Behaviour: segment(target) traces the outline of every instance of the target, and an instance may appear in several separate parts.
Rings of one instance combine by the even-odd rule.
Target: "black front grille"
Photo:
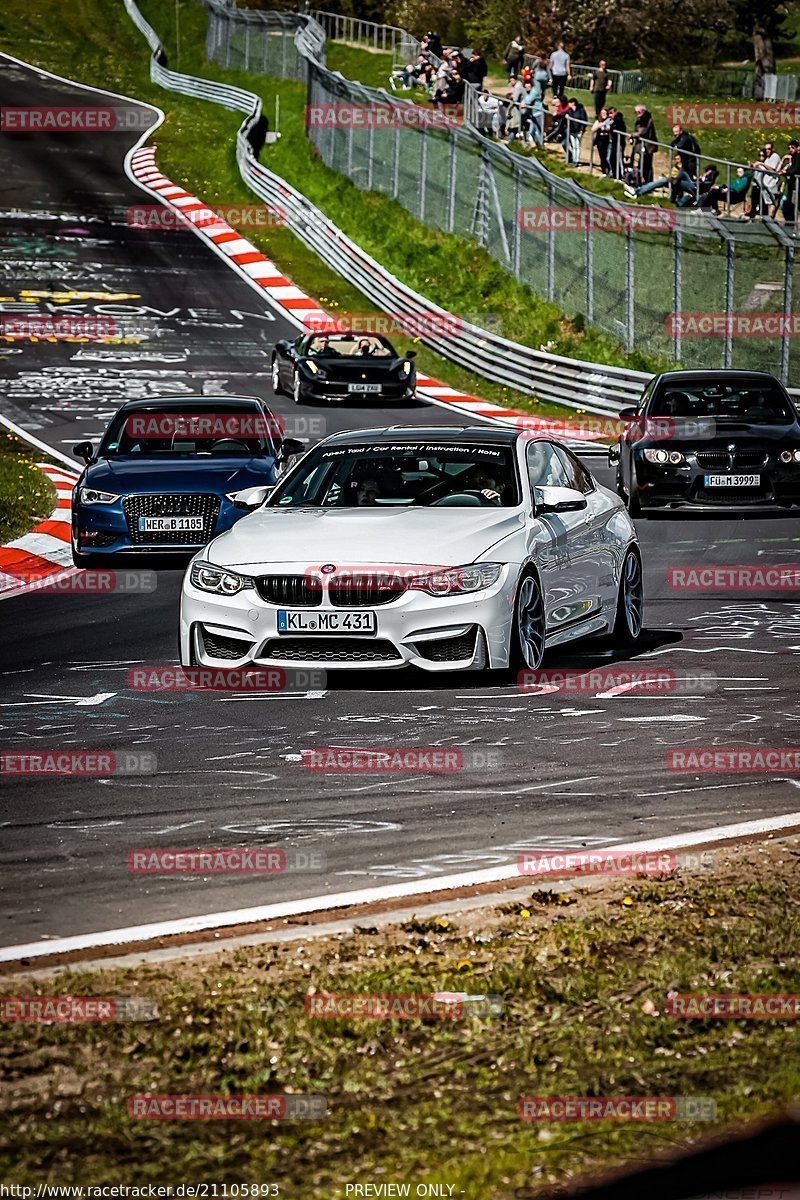
[[[260,597],[269,603],[280,605],[315,607],[320,605],[322,600],[322,585],[320,579],[304,575],[275,575],[256,578],[256,589]]]
[[[390,642],[383,640],[364,641],[353,638],[324,639],[305,636],[301,638],[286,638],[266,642],[258,658],[289,661],[309,661],[333,664],[347,662],[397,662],[402,657]]]
[[[448,662],[470,659],[473,657],[475,649],[475,629],[474,627],[467,633],[457,637],[443,638],[427,641],[421,641],[415,644],[419,656],[431,661]]]
[[[724,451],[698,451],[696,455],[696,459],[698,466],[706,468],[727,469],[730,464],[730,457],[728,453]]]
[[[767,460],[766,452],[762,449],[739,449],[734,452],[728,452],[720,450],[697,451],[696,460],[699,467],[703,468],[737,472],[750,471],[763,467]]]
[[[202,628],[202,640],[205,653],[210,657],[226,660],[234,660],[243,657],[248,651],[252,643],[247,641],[212,633]]]
[[[733,469],[738,472],[745,471],[751,471],[764,466],[766,462],[766,453],[762,450],[755,449],[751,450],[739,450],[734,454],[733,461]]]
[[[173,493],[134,494],[124,498],[123,507],[133,545],[172,545],[176,546],[203,545],[213,537],[221,499],[212,494]],[[174,516],[203,517],[203,530],[145,531],[139,529],[139,517]]]
[[[330,583],[329,598],[332,606],[342,608],[372,607],[387,604],[401,596],[405,590],[402,581],[388,576],[383,580],[373,575],[355,576],[349,578],[335,579]]]

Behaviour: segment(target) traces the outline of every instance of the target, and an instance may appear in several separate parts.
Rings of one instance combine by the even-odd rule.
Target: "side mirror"
[[[621,456],[621,452],[619,443],[615,443],[608,448],[608,464],[611,468],[619,463]]]
[[[618,415],[621,420],[632,420],[636,418],[638,414],[638,409],[635,407],[626,407],[620,411]]]
[[[534,488],[537,515],[548,513],[562,513],[587,509],[587,501],[583,493],[571,488],[551,487]]]
[[[277,457],[276,461],[279,463],[285,463],[290,457],[304,453],[306,447],[306,443],[299,439],[289,438],[285,438],[281,443],[277,453]]]
[[[405,357],[410,360],[417,357],[417,351],[412,349],[407,351]]]
[[[285,339],[281,339],[274,345],[277,350],[285,351],[289,348],[290,342]]]
[[[253,510],[259,507],[264,503],[272,488],[267,486],[256,486],[230,494],[229,496],[236,509]]]
[[[73,446],[73,454],[77,457],[81,458],[87,465],[94,460],[94,451],[93,444],[89,441],[84,441]]]

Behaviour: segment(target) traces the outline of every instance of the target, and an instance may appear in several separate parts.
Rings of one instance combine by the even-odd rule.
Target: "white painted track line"
[[[350,907],[515,879],[525,882],[515,862],[502,867],[407,882],[247,908],[61,938],[49,938],[40,942],[8,946],[0,949],[0,962],[9,962],[91,949],[149,941],[155,939]],[[790,828],[800,828],[800,811],[776,817],[756,820],[613,846],[614,853],[666,851],[761,835]],[[596,852],[603,847],[592,847]]]

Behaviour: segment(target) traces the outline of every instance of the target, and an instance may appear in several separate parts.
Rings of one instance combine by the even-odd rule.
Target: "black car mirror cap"
[[[87,465],[93,461],[94,457],[94,448],[92,442],[88,441],[84,441],[73,446],[73,454],[84,461]]]
[[[583,493],[575,489],[569,488],[544,486],[534,488],[535,511],[537,515],[551,513],[563,513],[587,509],[587,500]]]
[[[230,498],[237,509],[254,510],[262,505],[272,490],[271,486],[257,486],[255,487],[247,488],[231,494]]]
[[[307,443],[304,439],[286,438],[282,440],[278,449],[276,461],[280,462],[284,462],[291,457],[305,452]]]
[[[413,359],[417,357],[417,351],[413,349],[406,351],[406,359]]]
[[[638,409],[635,407],[625,407],[618,413],[619,419],[627,421],[634,420],[638,415]]]
[[[278,341],[275,345],[275,349],[283,351],[287,350],[290,346],[290,341],[283,339]]]

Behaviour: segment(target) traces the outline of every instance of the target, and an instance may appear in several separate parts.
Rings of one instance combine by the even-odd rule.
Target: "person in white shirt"
[[[559,41],[557,48],[550,54],[549,67],[552,83],[553,93],[556,98],[563,98],[566,85],[571,80],[570,55],[565,51],[563,41]]]

